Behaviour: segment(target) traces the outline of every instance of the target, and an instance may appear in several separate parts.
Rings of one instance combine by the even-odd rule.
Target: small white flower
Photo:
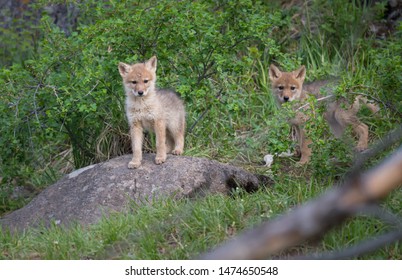
[[[274,155],[268,154],[264,156],[265,166],[267,167],[271,167],[272,164],[274,159]]]

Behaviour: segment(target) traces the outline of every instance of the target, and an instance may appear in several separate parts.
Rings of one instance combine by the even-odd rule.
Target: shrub
[[[24,165],[27,169],[27,174],[48,168],[50,163],[56,162],[60,152],[78,168],[100,160],[130,152],[124,109],[124,96],[117,68],[118,61],[133,62],[144,60],[155,54],[159,58],[158,81],[160,87],[169,87],[177,89],[187,105],[188,123],[192,130],[188,140],[188,147],[207,148],[204,137],[221,138],[223,142],[234,133],[236,126],[236,115],[240,115],[246,106],[247,86],[253,83],[247,73],[264,50],[274,55],[280,52],[270,35],[282,22],[280,13],[271,13],[264,5],[245,0],[233,1],[194,1],[148,1],[140,3],[130,1],[106,3],[94,1],[78,4],[83,13],[96,21],[95,25],[81,26],[68,37],[51,23],[47,15],[42,20],[43,40],[40,44],[40,55],[1,71],[1,99],[0,106],[1,132],[0,149],[3,155],[0,168],[5,177],[23,176]],[[192,128],[197,119],[204,111],[208,111],[205,117]]]

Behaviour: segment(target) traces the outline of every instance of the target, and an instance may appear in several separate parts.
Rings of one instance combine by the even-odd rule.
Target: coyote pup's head
[[[146,96],[149,92],[153,92],[155,88],[157,59],[155,55],[147,61],[143,63],[138,63],[130,65],[122,62],[119,63],[118,68],[123,80],[123,84],[127,95],[132,95],[137,97]]]
[[[269,76],[271,81],[272,89],[273,94],[275,95],[277,99],[281,104],[288,101],[299,100],[301,95],[303,83],[305,78],[306,72],[305,66],[301,66],[299,69],[292,72],[283,72],[278,69],[275,65],[271,64],[269,70]]]

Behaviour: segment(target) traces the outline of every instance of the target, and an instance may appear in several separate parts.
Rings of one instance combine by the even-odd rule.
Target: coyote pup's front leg
[[[301,157],[299,163],[299,164],[304,165],[302,164],[307,164],[310,160],[312,152],[311,148],[309,147],[312,143],[311,139],[307,138],[303,129],[301,129],[300,133],[300,137],[299,142],[301,153]]]
[[[166,124],[164,120],[156,120],[155,123],[156,144],[156,152],[155,163],[157,164],[161,164],[165,162],[167,157],[166,150]]]
[[[139,167],[140,167],[142,159],[142,150],[143,134],[143,130],[142,126],[138,121],[130,126],[130,132],[133,155],[132,160],[129,162],[128,167],[130,169],[135,169]]]
[[[301,157],[299,162],[298,162],[300,165],[307,164],[310,160],[312,152],[310,145],[312,143],[311,139],[307,138],[306,135],[305,130],[298,125],[293,124],[292,129],[293,132],[296,139],[298,143],[298,147]]]

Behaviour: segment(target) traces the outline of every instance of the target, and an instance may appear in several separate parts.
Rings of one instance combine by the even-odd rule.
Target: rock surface
[[[213,193],[229,193],[232,188],[241,187],[249,191],[253,191],[262,186],[272,185],[272,181],[264,176],[251,174],[239,168],[207,159],[182,156],[175,156],[169,155],[166,163],[159,165],[154,164],[154,154],[144,154],[142,165],[139,169],[127,169],[127,163],[131,160],[131,155],[122,156],[105,162],[83,168],[70,173],[54,184],[45,189],[26,206],[7,215],[0,220],[1,227],[20,230],[30,226],[45,225],[52,223],[67,225],[74,221],[84,225],[96,222],[104,215],[113,211],[124,211],[130,201],[149,201],[152,197],[171,196],[177,198],[202,196]]]

